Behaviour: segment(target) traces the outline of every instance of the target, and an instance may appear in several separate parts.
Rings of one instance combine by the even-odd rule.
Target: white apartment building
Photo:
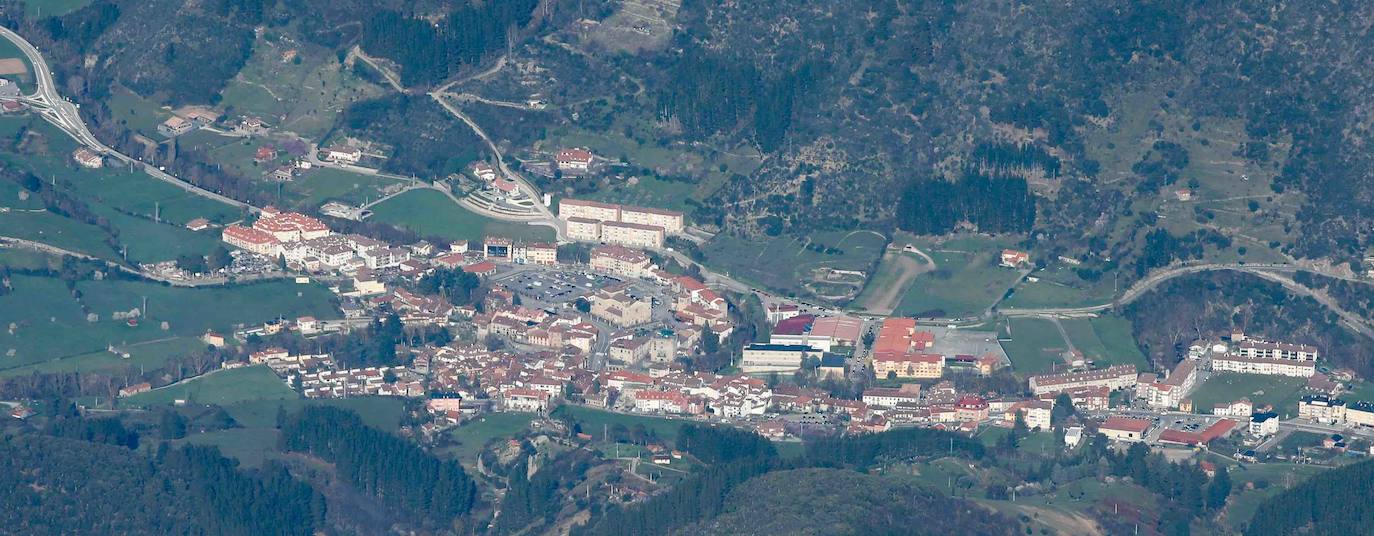
[[[1316,361],[1251,357],[1235,354],[1223,354],[1212,358],[1211,363],[1213,372],[1224,372],[1301,377],[1310,377],[1316,373]]]
[[[590,263],[592,269],[597,271],[626,277],[641,278],[651,275],[654,266],[648,256],[641,251],[632,249],[617,245],[603,245],[592,248]]]
[[[740,369],[746,373],[793,372],[801,367],[803,359],[808,355],[820,353],[808,346],[798,345],[752,344],[744,348]]]
[[[1137,374],[1134,365],[1117,365],[1102,369],[1079,372],[1035,375],[1029,378],[1029,386],[1035,395],[1039,395],[1081,388],[1102,386],[1114,390],[1123,389],[1135,385]]]
[[[682,212],[644,207],[636,207],[622,206],[620,210],[620,222],[661,227],[669,234],[679,234],[683,232],[684,226],[684,216]]]
[[[653,248],[657,249],[662,248],[665,241],[665,233],[663,227],[620,222],[601,222],[601,241],[608,243],[637,247]]]

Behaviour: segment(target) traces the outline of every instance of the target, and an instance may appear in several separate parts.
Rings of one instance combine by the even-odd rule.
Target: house
[[[1148,420],[1117,416],[1111,416],[1099,427],[1099,431],[1110,439],[1116,441],[1127,441],[1134,442],[1143,441],[1152,423]]]
[[[497,178],[497,173],[494,167],[485,162],[475,162],[471,168],[473,175],[479,179],[487,182],[491,182]]]
[[[1028,252],[1009,249],[1005,249],[1001,251],[1000,262],[1001,266],[1011,268],[1018,268],[1029,263],[1029,256]]]
[[[495,273],[497,267],[494,262],[488,261],[479,262],[463,266],[463,271],[469,273],[485,278]]]
[[[160,133],[169,138],[175,137],[186,133],[194,129],[195,125],[186,119],[179,116],[172,116],[158,125],[157,129]]]
[[[356,147],[339,145],[341,146],[332,146],[322,151],[324,159],[332,162],[346,164],[356,164],[362,159],[362,153],[360,149]]]
[[[593,160],[593,155],[589,151],[579,148],[570,148],[560,150],[555,157],[555,161],[558,169],[562,171],[580,172],[584,172],[588,171]]]
[[[1247,418],[1254,413],[1254,406],[1248,399],[1244,398],[1232,402],[1213,405],[1212,414],[1219,416],[1230,417]]]
[[[1079,426],[1075,426],[1073,427],[1069,427],[1065,429],[1064,441],[1066,446],[1070,448],[1074,448],[1082,441],[1083,433],[1083,428]]]
[[[525,388],[514,388],[503,392],[501,397],[503,406],[507,411],[522,412],[543,412],[548,410],[551,397],[547,392]]]
[[[103,157],[99,154],[85,147],[80,147],[73,152],[73,159],[82,167],[93,169],[103,168]]]
[[[288,165],[282,165],[277,167],[268,173],[268,179],[280,182],[287,182],[293,180],[295,176],[295,167]]]
[[[186,223],[185,227],[189,230],[194,231],[201,231],[210,228],[210,222],[205,218],[194,218]]]
[[[264,144],[257,148],[254,155],[254,161],[259,164],[276,159],[278,155],[277,149],[272,144]]]
[[[118,397],[124,398],[151,391],[152,387],[150,383],[146,382],[142,382],[121,388],[118,392]]]
[[[796,316],[800,314],[800,308],[796,304],[788,303],[773,303],[767,306],[767,316],[769,323],[775,325],[782,321]]]
[[[213,331],[208,331],[200,337],[204,343],[208,346],[216,347],[217,348],[225,346],[225,339],[223,335]]]

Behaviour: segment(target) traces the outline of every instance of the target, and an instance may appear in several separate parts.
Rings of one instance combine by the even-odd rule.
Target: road
[[[256,212],[261,210],[248,204],[199,187],[181,180],[154,167],[140,162],[105,145],[92,135],[79,115],[78,106],[58,95],[50,69],[37,49],[21,36],[7,28],[0,27],[0,34],[15,44],[25,55],[33,66],[37,87],[34,94],[22,96],[20,100],[39,113],[48,121],[83,145],[100,154],[117,160],[124,165],[138,165],[146,174],[191,193],[240,208]]]
[[[1312,298],[1333,311],[1350,327],[1363,335],[1374,338],[1374,329],[1368,320],[1343,308],[1339,303],[1324,292],[1311,289],[1281,274],[1287,272],[1314,271],[1313,268],[1282,264],[1203,263],[1177,266],[1158,271],[1137,282],[1111,302],[1083,307],[1059,308],[1002,308],[998,311],[1005,316],[1069,317],[1094,313],[1131,303],[1168,280],[1186,275],[1212,271],[1234,271],[1246,273],[1280,284],[1292,292]],[[1325,277],[1328,273],[1316,272]]]

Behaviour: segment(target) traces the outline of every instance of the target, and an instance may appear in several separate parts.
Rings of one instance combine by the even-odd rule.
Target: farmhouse
[[[589,151],[579,148],[567,148],[559,151],[555,157],[557,168],[562,171],[579,172],[584,172],[588,171],[593,160],[593,155]]]
[[[1005,267],[1014,268],[1029,264],[1029,256],[1028,252],[1009,249],[1004,249],[1001,253],[1000,260],[1000,264]]]
[[[83,167],[93,169],[102,168],[104,163],[103,158],[97,153],[85,147],[80,147],[73,152],[73,158],[77,163]]]

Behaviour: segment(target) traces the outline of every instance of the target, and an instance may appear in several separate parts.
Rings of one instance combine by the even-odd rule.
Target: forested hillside
[[[1374,494],[1374,462],[1363,462],[1358,464],[1323,473],[1278,494],[1261,505],[1245,531],[1246,536],[1310,534],[1367,534],[1370,526],[1374,526],[1374,509],[1368,499]]]

